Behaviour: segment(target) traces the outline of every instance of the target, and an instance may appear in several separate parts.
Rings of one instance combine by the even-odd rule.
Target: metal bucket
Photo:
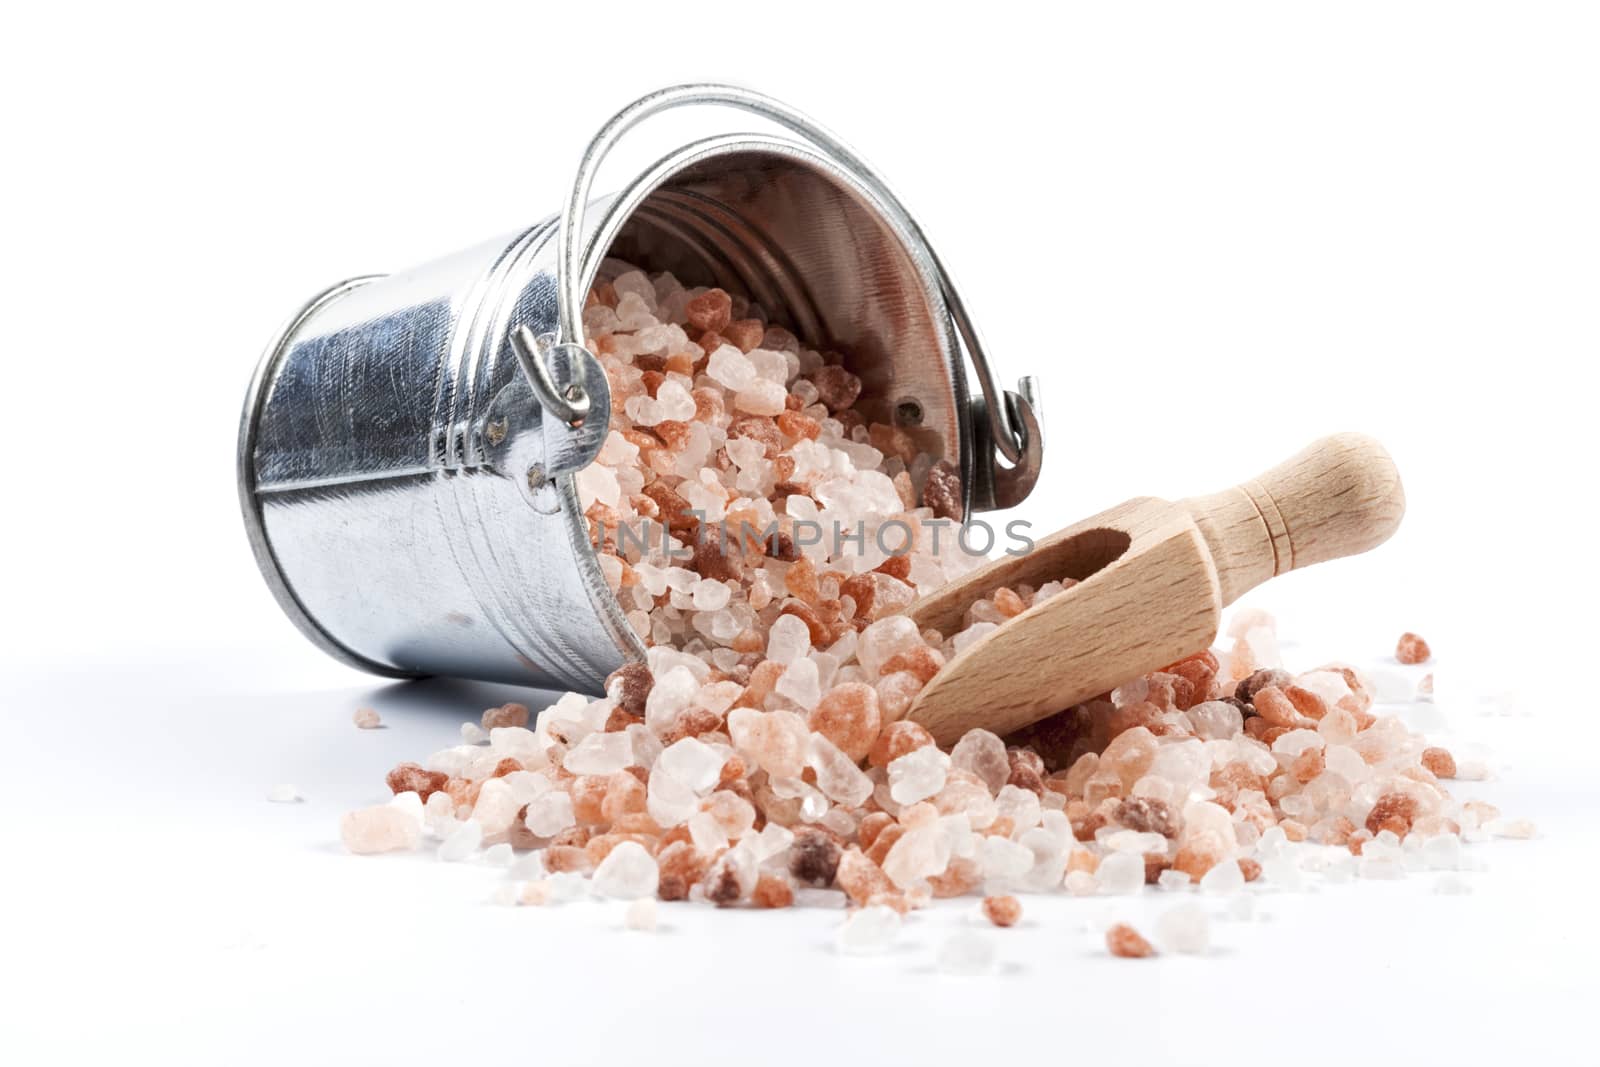
[[[609,672],[645,652],[603,579],[571,477],[593,459],[609,428],[609,399],[604,372],[582,344],[582,303],[606,255],[742,294],[807,341],[843,349],[880,416],[935,429],[962,470],[968,513],[1019,503],[1036,480],[1042,447],[1031,380],[999,392],[951,281],[914,221],[867,165],[827,131],[772,98],[721,85],[664,89],[619,112],[588,146],[563,216],[416,269],[343,281],[308,302],[269,346],[246,397],[237,453],[241,504],[255,556],[280,605],[311,640],[344,662],[387,677],[440,674],[599,693]],[[678,105],[716,103],[761,114],[805,138],[738,133],[697,141],[673,151],[615,195],[588,201],[594,173],[618,137],[645,117]],[[980,396],[969,396],[961,345],[975,368]]]

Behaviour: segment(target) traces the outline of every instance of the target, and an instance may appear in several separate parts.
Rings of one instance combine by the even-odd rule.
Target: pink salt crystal
[[[342,841],[348,850],[357,854],[371,854],[402,850],[414,850],[420,843],[421,825],[416,818],[388,804],[384,804],[348,812],[341,819],[340,829]]]
[[[967,732],[957,743],[951,751],[952,766],[957,769],[969,771],[983,781],[992,793],[998,793],[1008,782],[1011,771],[1005,745],[998,736],[987,730],[974,729]]]
[[[728,714],[728,728],[735,747],[748,756],[762,769],[775,778],[798,778],[803,770],[809,731],[804,720],[794,713],[785,711],[760,712],[753,709],[737,708]]]
[[[361,729],[375,729],[381,725],[381,718],[376,710],[369,707],[357,708],[353,715],[354,725]]]
[[[889,722],[897,721],[906,715],[924,687],[923,681],[910,671],[896,671],[881,676],[875,686],[883,719]]]

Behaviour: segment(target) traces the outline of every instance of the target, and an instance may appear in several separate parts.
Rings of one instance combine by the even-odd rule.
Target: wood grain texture
[[[908,714],[947,746],[976,726],[1004,735],[1211,645],[1224,607],[1261,582],[1295,568],[1368,550],[1391,536],[1404,512],[1404,494],[1392,460],[1376,441],[1350,433],[1325,438],[1256,479],[1219,493],[1172,503],[1152,498],[1138,498],[1044,538],[1029,555],[999,559],[914,604],[907,613],[921,625],[949,634],[959,628],[966,606],[1004,586],[1075,577],[1079,584],[1013,618],[957,655],[922,691]]]

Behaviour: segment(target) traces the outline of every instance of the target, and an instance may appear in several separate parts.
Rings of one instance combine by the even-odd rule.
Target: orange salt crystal
[[[876,896],[891,897],[895,895],[893,884],[879,866],[868,859],[858,848],[852,847],[842,852],[836,874],[836,884],[858,905],[866,905]]]
[[[1415,798],[1405,793],[1391,792],[1380,796],[1369,813],[1365,823],[1367,829],[1374,837],[1385,828],[1402,838],[1409,832],[1417,814],[1418,804]]]
[[[1261,864],[1257,860],[1247,857],[1236,860],[1242,875],[1246,883],[1255,881],[1261,876],[1262,870]]]
[[[1021,904],[1013,895],[987,896],[982,903],[983,913],[993,925],[1004,928],[1013,926],[1020,920],[1022,913]]]
[[[720,331],[731,322],[732,300],[727,292],[719,288],[713,288],[689,300],[685,308],[685,315],[689,325],[700,331]]]
[[[759,877],[752,895],[752,902],[759,908],[782,908],[791,906],[794,901],[794,891],[788,880],[780,875],[763,872]]]
[[[416,792],[424,802],[434,793],[444,789],[449,779],[447,775],[441,772],[427,770],[418,764],[410,762],[405,762],[398,765],[389,772],[386,778],[386,783],[393,793]]]
[[[674,842],[663,847],[658,855],[659,873],[658,896],[663,900],[682,900],[687,898],[691,887],[703,877],[708,865],[708,860],[702,856],[691,842],[685,840]]]
[[[896,653],[883,662],[880,668],[880,675],[884,676],[901,672],[909,672],[925,685],[941,669],[945,662],[944,656],[936,650],[925,645],[920,645],[910,650]]]
[[[542,852],[544,868],[551,873],[575,872],[580,873],[587,873],[593,865],[585,848],[571,845],[552,845]]]
[[[1122,958],[1143,958],[1153,956],[1155,951],[1151,944],[1130,925],[1123,923],[1117,923],[1107,930],[1105,939],[1107,948],[1112,956]]]
[[[1014,617],[1026,610],[1026,605],[1018,594],[1009,588],[1003,586],[994,593],[993,603],[1002,615],[1008,618]]]
[[[1402,634],[1398,641],[1395,654],[1397,660],[1402,664],[1413,665],[1427,662],[1431,657],[1431,650],[1427,642],[1415,633],[1407,632]]]
[[[584,775],[576,778],[570,785],[568,791],[571,798],[574,815],[578,823],[588,825],[596,825],[606,821],[603,809],[603,802],[608,789],[607,777],[595,775]]]
[[[1428,747],[1422,753],[1420,759],[1422,765],[1438,778],[1448,779],[1454,778],[1457,772],[1456,762],[1448,750],[1440,747]]]
[[[917,749],[934,743],[932,736],[919,724],[907,721],[899,721],[890,724],[883,729],[868,751],[868,762],[875,767],[886,767],[892,761]]]
[[[1252,702],[1260,718],[1271,726],[1293,729],[1302,724],[1302,717],[1295,706],[1279,687],[1269,685],[1257,691]]]
[[[857,836],[862,848],[870,847],[882,831],[895,822],[894,818],[888,814],[880,811],[871,813],[862,819],[857,829]]]
[[[933,896],[942,899],[963,896],[978,888],[984,879],[981,866],[974,859],[958,857],[952,859],[943,873],[931,876],[927,880]]]

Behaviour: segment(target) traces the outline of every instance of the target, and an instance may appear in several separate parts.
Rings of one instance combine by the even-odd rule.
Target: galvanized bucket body
[[[511,341],[518,326],[548,336],[562,329],[559,224],[550,221],[405,273],[342,282],[306,305],[268,349],[252,385],[241,424],[239,458],[241,501],[257,560],[284,609],[315,643],[354,666],[392,676],[443,674],[598,693],[608,673],[644,652],[601,575],[570,475],[591,460],[609,426],[608,396],[598,363],[574,343],[545,350],[556,380],[580,385],[592,407],[578,426],[552,416]],[[863,403],[938,431],[978,506],[993,503],[975,447],[988,447],[983,403],[970,397],[936,262],[892,202],[829,156],[784,138],[743,135],[696,143],[668,157],[617,197],[595,202],[582,231],[581,288],[587,290],[607,253],[651,271],[671,270],[687,284],[717,285],[745,295],[802,338],[839,346],[864,381]],[[1025,487],[1037,472],[1037,440]]]

